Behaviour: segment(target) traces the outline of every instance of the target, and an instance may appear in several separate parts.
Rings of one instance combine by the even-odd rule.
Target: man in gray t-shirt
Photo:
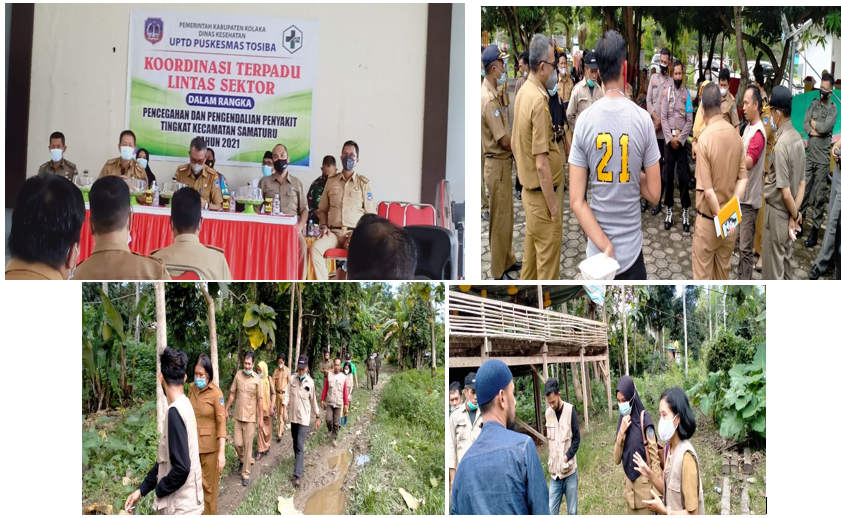
[[[642,247],[641,215],[639,208],[640,195],[655,204],[660,198],[659,150],[651,117],[647,112],[624,97],[622,66],[625,56],[624,40],[614,31],[609,31],[600,39],[596,49],[596,57],[605,87],[606,96],[581,113],[577,123],[569,157],[570,171],[570,197],[572,209],[588,237],[587,257],[603,252],[614,257],[619,264],[616,279],[629,279],[644,280],[646,275],[641,253]],[[592,182],[592,195],[589,207],[582,196],[588,176]]]

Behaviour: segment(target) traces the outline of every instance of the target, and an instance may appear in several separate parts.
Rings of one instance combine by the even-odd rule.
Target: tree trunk
[[[431,364],[432,374],[435,375],[437,370],[436,353],[435,330],[435,316],[434,305],[432,300],[432,296],[430,294],[430,301],[429,301],[431,317],[431,337],[432,341],[431,350]]]
[[[298,328],[296,344],[295,358],[297,359],[300,353],[300,349],[302,333],[302,318],[303,314],[302,309],[302,292],[300,283],[295,283],[295,287],[297,291],[298,317]]]
[[[583,397],[582,393],[579,373],[577,368],[571,368],[572,374],[574,392],[576,397],[577,401],[581,402],[583,401]]]
[[[711,68],[711,66],[714,54],[714,49],[716,42],[718,34],[714,32],[711,37],[710,44],[710,50],[705,67],[704,66],[704,71],[709,68]]]
[[[736,38],[737,50],[741,70],[740,75],[740,84],[736,100],[737,106],[741,106],[745,89],[748,85],[749,81],[749,75],[747,61],[742,34],[742,6],[733,6],[734,18],[734,29]]]
[[[624,350],[625,376],[629,375],[628,357],[627,338],[627,326],[626,319],[627,301],[625,292],[625,288],[623,285],[622,289],[623,321],[623,328]]]
[[[707,288],[711,291],[709,291],[709,305],[708,309],[709,331],[709,339],[711,342],[712,338],[712,292],[710,287]]]
[[[723,319],[723,324],[725,329],[727,329],[726,320],[726,304],[727,290],[727,286],[725,286],[724,296],[723,303],[723,313],[722,311]]]
[[[157,320],[156,331],[156,373],[161,373],[160,356],[167,346],[166,327],[166,311],[164,282],[156,282],[154,285],[156,305],[156,316]],[[158,434],[162,433],[162,429],[167,405],[166,397],[158,375],[156,375],[156,396],[157,418],[157,424]]]
[[[685,344],[684,348],[685,368],[685,374],[689,375],[688,374],[688,341],[686,313],[686,285],[684,285],[683,290],[683,310],[684,330]]]
[[[297,365],[297,356],[293,356],[293,322],[294,314],[295,288],[295,284],[294,282],[290,288],[290,301],[289,324],[289,344],[288,359],[287,363],[290,365]],[[328,335],[328,341],[329,339],[329,333]],[[328,347],[329,350],[329,344]]]
[[[208,307],[208,317],[209,337],[211,356],[211,361],[214,374],[212,382],[218,387],[220,386],[219,379],[219,373],[217,340],[215,314],[215,300],[210,296],[205,283],[200,282],[199,285]]]
[[[136,318],[134,333],[134,337],[135,341],[139,341],[139,329],[140,315],[139,312]],[[139,283],[135,283],[136,293],[136,304],[135,309],[139,305],[140,297]]]
[[[703,37],[701,31],[699,31],[698,34],[697,58],[696,69],[696,74],[695,79],[697,85],[697,81],[700,77],[703,81],[705,72],[702,66],[703,42]]]

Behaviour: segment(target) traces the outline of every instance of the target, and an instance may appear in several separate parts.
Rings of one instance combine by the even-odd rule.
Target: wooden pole
[[[609,418],[613,419],[612,418],[612,396],[610,375],[609,364],[606,359],[603,364],[604,365],[605,377],[604,375],[605,380],[607,399],[608,404]]]
[[[214,371],[213,382],[219,388],[219,374],[217,340],[215,316],[215,304],[214,300],[210,295],[204,282],[200,282],[199,285],[208,307],[208,317],[209,339],[212,366]]]
[[[291,366],[297,366],[298,357],[293,357],[293,333],[294,327],[293,322],[294,315],[295,289],[294,282],[289,288],[290,294],[289,330],[289,348],[287,364]],[[329,328],[328,330],[328,352],[329,350]],[[293,373],[296,369],[292,369]],[[319,352],[322,355],[323,357],[323,353]]]
[[[546,436],[546,432],[543,420],[543,412],[541,408],[541,402],[542,398],[540,397],[539,382],[537,374],[533,368],[532,375],[535,415],[538,432]]]
[[[584,349],[583,346],[580,350],[580,362],[581,378],[581,382],[585,384],[582,391],[583,395],[585,414],[585,427],[589,432],[589,427],[588,404],[586,394],[585,368],[584,367]]]
[[[167,346],[166,323],[165,289],[163,282],[157,282],[154,284],[156,307],[156,316],[157,320],[156,331],[156,373],[161,373],[160,356]],[[157,427],[159,434],[162,433],[163,425],[166,409],[168,405],[166,399],[159,377],[156,375],[156,399],[157,421]]]
[[[622,306],[623,328],[624,350],[625,376],[629,376],[628,352],[627,345],[627,329],[626,316],[627,302],[625,292],[625,288],[623,285],[622,290]]]
[[[568,385],[566,364],[561,364],[561,367],[564,383],[566,395],[566,401],[570,401],[569,389]]]
[[[688,374],[688,336],[687,331],[686,308],[686,290],[687,286],[685,284],[683,287],[683,311],[684,329],[685,345],[684,349],[685,365],[685,374]]]

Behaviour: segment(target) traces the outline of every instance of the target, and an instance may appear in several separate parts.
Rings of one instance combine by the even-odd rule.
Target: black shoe
[[[521,191],[517,191],[516,193],[516,197],[518,200],[522,200],[522,195]]]
[[[281,440],[281,436],[277,436],[276,438],[276,442],[280,442]]]
[[[505,269],[505,273],[519,271],[522,269],[522,262],[520,261],[516,261],[513,265],[506,270]]]
[[[482,213],[482,220],[487,221],[489,221],[490,218],[489,213],[490,212],[486,211]]]
[[[817,266],[815,266],[817,265],[813,266],[810,272],[809,277],[810,280],[818,280],[820,276],[820,272]]]
[[[664,229],[666,230],[670,230],[672,225],[672,219],[673,215],[671,207],[666,207],[666,215],[664,225]]]
[[[689,216],[689,212],[688,209],[683,209],[682,221],[683,223],[683,231],[688,233],[690,230]]]
[[[804,244],[805,247],[808,248],[814,247],[817,243],[818,239],[818,229],[815,225],[812,229],[809,235]]]
[[[652,208],[651,212],[652,216],[655,216],[659,214],[661,210],[661,204],[659,203],[655,205]]]
[[[242,481],[242,485],[244,486],[248,486],[249,482],[249,479],[243,479]]]
[[[241,461],[239,464],[238,470],[238,474],[241,474],[243,469],[243,464]]]
[[[644,213],[648,208],[648,201],[644,199],[642,199],[641,202],[641,212]]]
[[[513,279],[509,276],[508,276],[507,272],[503,272],[502,276],[494,280],[511,280]]]

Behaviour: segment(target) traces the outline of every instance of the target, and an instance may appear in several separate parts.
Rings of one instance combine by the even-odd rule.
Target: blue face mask
[[[272,167],[267,165],[263,165],[262,168],[262,173],[264,177],[266,177],[271,176],[272,172]]]
[[[467,406],[469,410],[474,411],[478,408],[478,405],[475,405],[473,404],[469,401],[467,401]]]
[[[207,384],[207,380],[198,378],[196,378],[195,381],[198,388],[201,389],[205,388]]]
[[[620,402],[619,405],[619,411],[622,416],[628,415],[630,413],[631,407],[630,403],[628,402]]]
[[[548,94],[551,96],[552,96],[556,95],[558,87],[557,84],[556,84],[554,88],[550,90],[548,90]]]
[[[597,83],[594,81],[590,81],[592,80],[587,79],[587,83],[589,87],[594,88]]]
[[[144,169],[146,168],[148,164],[148,160],[144,158],[138,158],[137,161],[137,163],[141,165]]]
[[[52,149],[50,150],[51,156],[51,160],[56,163],[61,161],[63,153],[61,149]]]
[[[772,129],[776,132],[778,129],[778,128],[774,120],[773,115],[770,118],[771,125]]]
[[[121,146],[120,150],[121,152],[120,154],[122,159],[128,161],[132,159],[134,155],[134,148],[126,146]]]
[[[250,376],[251,376],[253,371],[251,370],[245,370],[244,368],[243,372],[245,375]]]
[[[263,378],[263,373],[260,373],[259,376],[261,378]]]

